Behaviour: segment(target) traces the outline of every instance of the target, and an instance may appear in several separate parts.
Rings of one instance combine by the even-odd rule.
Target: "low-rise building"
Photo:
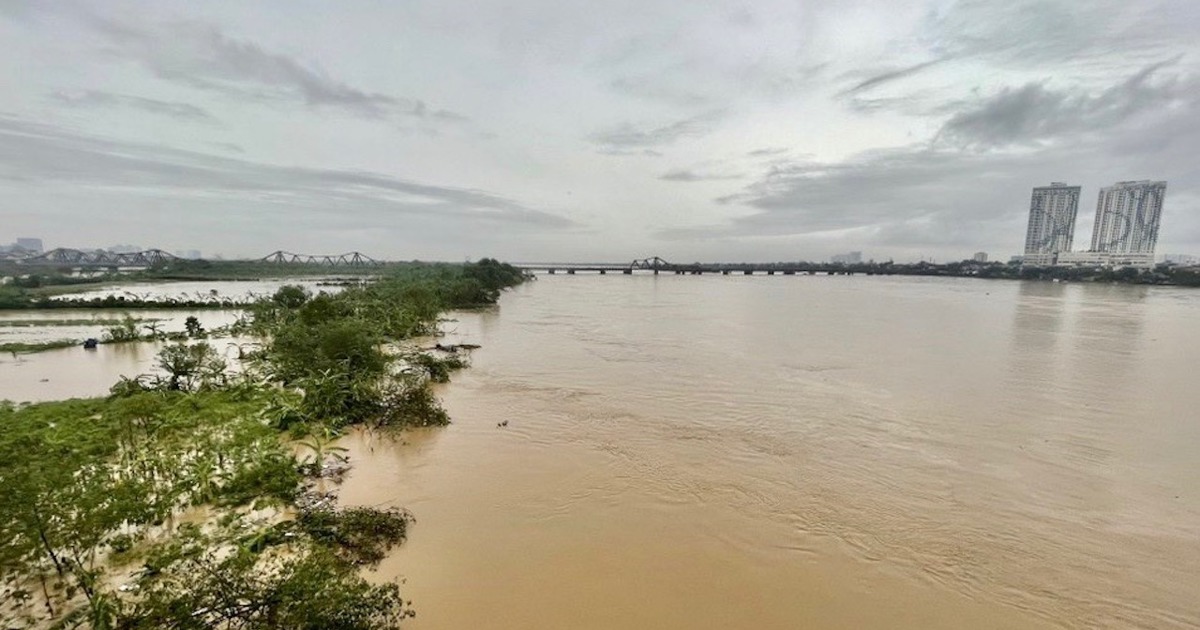
[[[1131,253],[1109,252],[1085,251],[1081,252],[1065,252],[1058,254],[1055,266],[1105,267],[1126,267],[1149,268],[1154,266],[1154,255],[1150,253]]]

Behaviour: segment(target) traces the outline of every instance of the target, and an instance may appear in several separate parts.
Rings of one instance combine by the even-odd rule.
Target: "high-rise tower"
[[[1056,255],[1061,252],[1069,252],[1072,246],[1074,228],[1081,188],[1060,182],[1053,182],[1050,186],[1034,187],[1031,200],[1025,247],[1024,263],[1042,265],[1054,264]]]
[[[1166,181],[1141,180],[1120,182],[1100,190],[1090,251],[1118,254],[1145,254],[1152,257],[1156,246],[1162,209],[1165,196]]]

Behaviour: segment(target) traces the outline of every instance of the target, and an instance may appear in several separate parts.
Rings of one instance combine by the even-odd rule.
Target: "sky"
[[[674,262],[822,260],[854,249],[875,260],[960,260],[982,250],[1001,260],[1022,251],[1031,187],[1061,181],[1083,186],[1074,249],[1088,246],[1098,188],[1122,180],[1168,180],[1157,253],[1200,253],[1200,2],[1193,0],[827,0],[816,1],[516,0],[497,2],[342,0],[175,1],[0,0],[0,243],[37,235],[50,247],[92,248],[123,244],[253,258],[281,249],[310,255],[360,251],[378,259],[464,260],[489,256],[517,262],[624,261],[656,255]]]

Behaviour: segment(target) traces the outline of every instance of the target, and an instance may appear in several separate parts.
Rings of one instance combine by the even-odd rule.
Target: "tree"
[[[204,329],[196,316],[188,316],[185,321],[185,330],[188,337],[193,338],[199,338],[205,335]]]
[[[181,342],[163,348],[158,355],[157,366],[169,374],[168,390],[177,391],[192,391],[198,387],[223,381],[226,365],[224,361],[210,344],[202,342],[190,345]]]

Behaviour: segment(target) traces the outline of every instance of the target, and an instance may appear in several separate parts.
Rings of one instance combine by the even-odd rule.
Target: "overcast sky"
[[[621,261],[655,255],[674,261],[823,259],[853,249],[871,258],[958,260],[982,249],[1005,259],[1022,247],[1031,187],[1054,180],[1084,186],[1074,247],[1087,247],[1098,188],[1123,179],[1168,179],[1158,253],[1200,253],[1200,2],[1193,0],[826,0],[723,2],[704,0],[510,0],[506,2],[257,0],[253,2],[0,0],[0,244],[21,236],[42,236],[49,246],[100,247],[123,244],[259,257],[277,249],[319,254],[358,250],[378,258],[458,260],[491,256],[517,261]]]

